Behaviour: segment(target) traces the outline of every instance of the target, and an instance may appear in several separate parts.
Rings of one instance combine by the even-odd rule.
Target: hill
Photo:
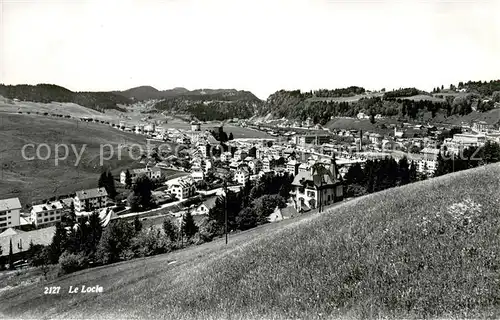
[[[187,89],[179,87],[162,91],[150,86],[141,86],[122,91],[113,91],[114,94],[120,95],[130,99],[140,100],[163,99],[177,98],[195,101],[237,101],[241,100],[250,101],[260,101],[254,94],[248,91],[232,89],[197,89],[191,91]]]
[[[44,103],[57,102],[68,102],[78,104],[101,112],[107,109],[115,109],[121,111],[126,111],[118,105],[120,104],[125,105],[132,103],[131,100],[123,96],[108,92],[74,92],[59,86],[51,84],[25,85],[6,85],[0,84],[0,96],[10,99],[17,99],[23,101],[40,102]]]
[[[30,285],[0,293],[0,310],[8,318],[71,318],[104,319],[116,317],[140,319],[148,318],[195,319],[392,318],[498,318],[500,314],[499,258],[500,212],[500,165],[496,164],[380,192],[345,202],[321,214],[314,214],[265,226],[232,236],[227,248],[221,240],[169,254],[87,270],[43,284]],[[100,285],[105,291],[100,294],[67,294],[68,287]],[[61,286],[61,295],[43,295],[43,286]]]
[[[120,169],[128,167],[137,163],[129,155],[128,146],[135,144],[144,146],[146,142],[145,137],[120,131],[102,124],[80,122],[74,119],[65,119],[31,115],[23,115],[2,113],[0,120],[0,138],[2,142],[0,149],[0,162],[1,166],[0,177],[0,199],[11,197],[19,197],[23,204],[39,199],[44,199],[59,195],[69,194],[81,189],[96,187],[98,179],[102,169],[100,165],[100,145],[111,144],[115,155],[110,161],[104,161],[104,165],[114,170],[115,179]],[[32,144],[36,147],[42,144],[47,144],[52,151],[48,160],[35,160],[31,161],[24,159],[21,150],[27,144]],[[69,149],[69,154],[66,160],[62,160],[55,164],[55,144],[67,144]],[[80,163],[75,167],[77,157],[71,146],[73,144],[79,154],[86,144]],[[25,152],[28,157],[35,157],[35,147],[29,147]],[[39,152],[42,157],[47,157],[47,150],[44,146]],[[123,155],[118,159],[117,151],[120,146]],[[65,151],[61,146],[59,156],[64,157]],[[110,147],[103,147],[107,155]],[[131,153],[135,157],[137,153]]]

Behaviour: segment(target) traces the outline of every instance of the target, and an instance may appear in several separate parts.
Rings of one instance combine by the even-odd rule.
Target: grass
[[[22,203],[29,203],[33,200],[49,198],[55,195],[65,195],[81,189],[96,187],[98,178],[102,168],[100,164],[100,144],[111,144],[115,151],[115,156],[110,160],[103,162],[104,166],[110,167],[115,175],[123,168],[143,166],[131,158],[127,149],[122,149],[122,156],[120,161],[116,152],[119,146],[129,146],[133,144],[145,145],[146,139],[142,136],[125,133],[102,124],[83,123],[70,119],[59,119],[48,117],[28,115],[6,114],[0,114],[0,138],[3,142],[0,146],[0,162],[2,166],[0,184],[0,198],[19,197]],[[51,148],[51,157],[47,160],[24,160],[21,151],[22,147],[28,143],[39,145],[46,142]],[[68,159],[55,165],[55,144],[74,144],[79,152],[85,143],[86,147],[79,165],[75,167],[76,157],[70,146]],[[31,148],[26,151],[27,156],[35,156],[35,151]],[[46,150],[42,150],[42,156],[46,156]],[[105,153],[110,148],[105,148]]]
[[[221,240],[165,255],[131,261],[84,271],[49,282],[11,290],[0,293],[0,309],[7,318],[69,318],[106,319],[118,316],[129,319],[159,318],[178,319],[230,319],[412,318],[500,318],[500,259],[498,255],[500,240],[500,165],[496,164],[388,190],[343,203],[321,214],[313,214],[261,227],[231,236],[227,248]],[[67,295],[69,285],[103,285],[103,294]],[[43,296],[43,286],[61,285],[61,295]]]

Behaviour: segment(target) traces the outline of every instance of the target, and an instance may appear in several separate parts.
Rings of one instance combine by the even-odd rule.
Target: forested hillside
[[[325,124],[333,117],[355,117],[360,111],[372,117],[377,114],[388,117],[395,116],[406,119],[413,120],[419,119],[424,113],[431,114],[433,118],[439,113],[447,117],[454,115],[467,115],[473,111],[484,112],[494,109],[496,103],[500,102],[500,80],[487,82],[469,82],[459,84],[458,88],[463,88],[465,92],[456,92],[457,86],[451,85],[449,90],[434,90],[433,94],[414,88],[403,88],[386,92],[381,97],[366,92],[364,88],[354,87],[343,89],[302,92],[298,90],[290,91],[280,90],[271,95],[259,110],[259,115],[271,114],[276,118],[282,118],[304,120],[311,117],[315,123]],[[327,98],[345,97],[354,96],[360,97],[351,101],[345,101]]]
[[[45,103],[56,102],[72,102],[95,110],[102,111],[109,109],[116,109],[121,111],[125,111],[124,109],[119,107],[118,104],[128,105],[133,101],[125,97],[108,92],[74,92],[59,86],[51,84],[25,85],[6,85],[0,84],[0,95],[10,99],[18,99],[22,101],[29,101]]]
[[[222,120],[234,118],[250,118],[256,113],[263,102],[250,92],[246,91],[237,91],[238,90],[196,90],[173,97],[167,98],[159,102],[155,106],[156,109],[173,113],[183,113],[192,115],[202,121]]]

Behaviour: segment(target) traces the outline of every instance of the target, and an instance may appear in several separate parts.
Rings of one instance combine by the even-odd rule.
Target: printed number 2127
[[[59,294],[60,288],[61,287],[45,287],[44,292],[44,294]]]

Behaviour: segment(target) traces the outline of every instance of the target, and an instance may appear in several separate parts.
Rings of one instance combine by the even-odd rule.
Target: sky
[[[0,0],[0,83],[11,84],[54,83],[75,91],[99,91],[122,90],[141,85],[150,85],[160,90],[181,87],[189,89],[210,88],[233,88],[251,91],[263,100],[279,89],[312,90],[322,88],[332,89],[356,85],[372,90],[412,87],[428,90],[441,85],[456,84],[460,81],[500,79],[500,0],[455,1],[393,1],[261,0],[118,0],[37,0]]]

